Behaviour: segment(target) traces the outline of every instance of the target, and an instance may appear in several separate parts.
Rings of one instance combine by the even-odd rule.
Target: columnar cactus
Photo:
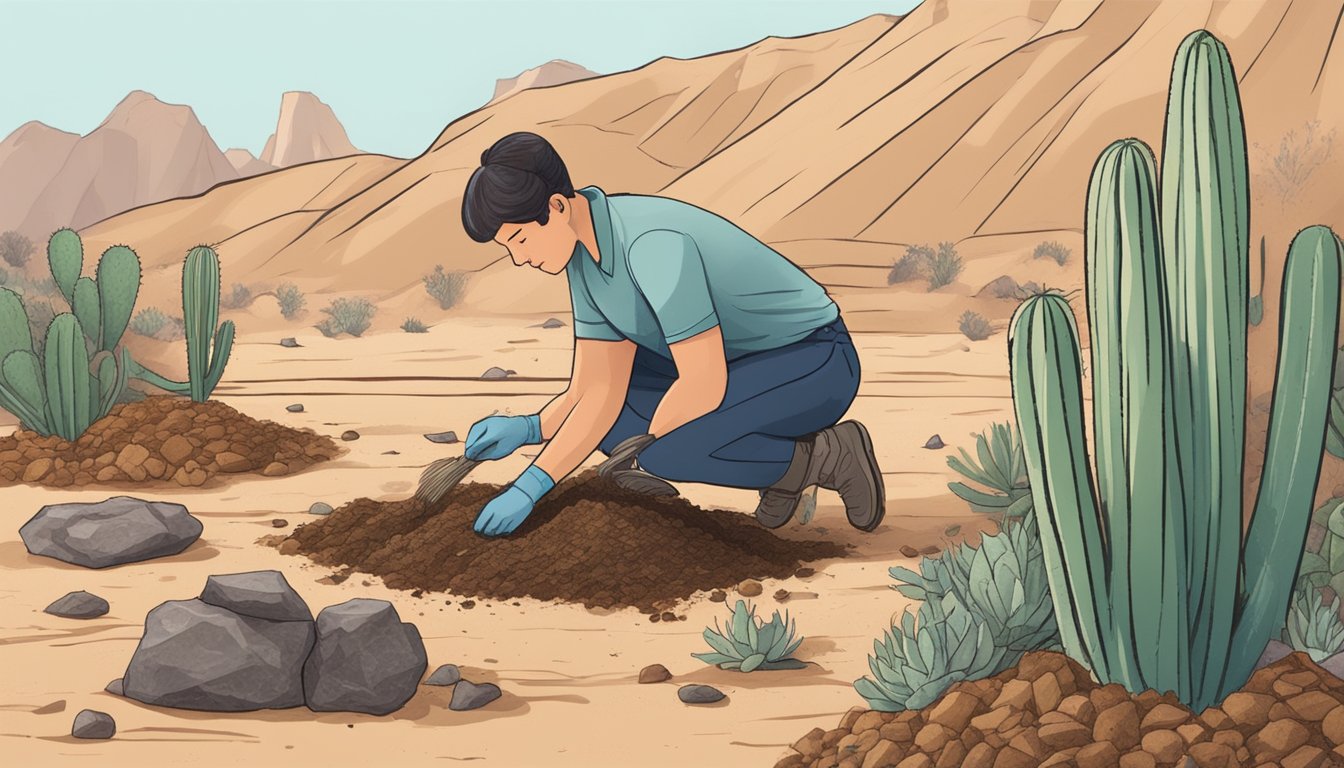
[[[233,321],[225,321],[216,329],[219,309],[220,287],[220,268],[217,254],[208,246],[197,246],[188,253],[183,270],[183,307],[188,359],[188,374],[191,398],[199,403],[205,401],[218,383],[230,354],[234,333]]]
[[[1087,665],[1101,681],[1174,692],[1197,711],[1243,685],[1270,636],[1283,626],[1304,542],[1322,454],[1339,316],[1340,281],[1344,247],[1330,229],[1314,226],[1299,233],[1290,249],[1282,288],[1279,363],[1264,470],[1250,530],[1241,542],[1248,291],[1248,204],[1245,143],[1235,77],[1224,46],[1204,30],[1186,37],[1175,58],[1165,141],[1159,218],[1153,153],[1140,141],[1126,138],[1103,151],[1089,185],[1087,212],[1087,300],[1091,340],[1096,483],[1086,450],[1078,336],[1071,308],[1060,294],[1038,295],[1021,304],[1013,320],[1010,347],[1013,395],[1062,640],[1066,651]]]

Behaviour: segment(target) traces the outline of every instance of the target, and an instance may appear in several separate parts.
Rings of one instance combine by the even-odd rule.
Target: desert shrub
[[[288,319],[292,319],[298,315],[306,303],[304,295],[296,285],[287,282],[279,285],[276,290],[276,295],[282,316]]]
[[[239,283],[235,283],[228,294],[222,297],[221,303],[223,307],[231,309],[239,309],[244,308],[250,305],[253,299],[253,295],[251,289],[246,285]]]
[[[978,548],[962,543],[937,558],[922,558],[919,573],[895,566],[888,572],[900,583],[892,586],[906,596],[924,601],[917,611],[907,610],[875,646],[868,663],[873,676],[857,679],[853,686],[874,710],[885,711],[922,708],[935,701],[953,683],[989,677],[1017,664],[1023,654],[1033,650],[1058,648],[1059,639],[1039,537],[1033,518],[1028,517],[995,535],[982,537]]]
[[[1064,265],[1070,255],[1071,251],[1060,243],[1055,241],[1047,241],[1039,244],[1034,248],[1033,258],[1050,258],[1060,265]]]
[[[783,619],[777,609],[768,624],[755,615],[755,607],[738,600],[731,612],[731,621],[721,629],[716,618],[714,629],[706,628],[702,635],[714,652],[691,654],[695,658],[723,669],[734,669],[743,671],[804,668],[803,663],[791,657],[803,640],[801,636],[795,638],[795,626],[785,613]]]
[[[155,307],[146,307],[135,313],[129,324],[129,329],[135,334],[148,337],[155,337],[170,321],[168,316]]]
[[[948,456],[947,465],[970,481],[991,490],[987,493],[960,482],[952,482],[947,485],[953,493],[969,503],[974,511],[999,514],[1008,519],[1022,518],[1032,510],[1032,497],[1020,435],[1011,423],[992,423],[989,428],[975,436],[978,461],[963,448],[958,448],[960,456]]]
[[[449,309],[459,301],[465,288],[467,277],[466,273],[460,272],[445,272],[443,265],[437,265],[432,273],[422,277],[427,291],[438,303],[442,309]]]
[[[1271,150],[1255,144],[1265,164],[1262,175],[1271,191],[1281,204],[1287,204],[1306,184],[1316,169],[1326,166],[1332,154],[1335,130],[1324,131],[1318,121],[1308,121],[1299,129],[1290,130],[1282,136],[1276,150]]]
[[[1297,590],[1288,614],[1286,627],[1283,634],[1284,640],[1293,650],[1307,653],[1313,661],[1318,663],[1335,654],[1344,646],[1344,626],[1339,613],[1339,597],[1335,597],[1331,605],[1325,605],[1321,593],[1318,589]]]
[[[961,315],[959,322],[960,331],[970,340],[977,341],[989,338],[993,333],[992,326],[986,318],[975,312],[968,310]]]
[[[425,333],[429,329],[423,323],[416,318],[412,317],[405,320],[401,326],[402,330],[409,333]]]
[[[166,341],[174,341],[181,340],[186,338],[186,331],[185,322],[182,317],[174,316],[168,316],[167,321],[155,335],[156,338]]]
[[[372,317],[376,311],[376,307],[368,299],[361,297],[354,298],[338,297],[320,311],[329,316],[315,326],[324,336],[333,337],[343,332],[355,336],[359,336],[370,327]]]
[[[934,257],[934,251],[926,245],[909,245],[905,254],[892,266],[887,279],[889,285],[923,277],[930,263]]]
[[[13,267],[21,268],[26,265],[35,248],[34,244],[30,239],[18,232],[11,230],[0,234],[0,258]]]
[[[953,242],[940,242],[936,255],[930,261],[929,291],[932,291],[952,283],[961,272],[963,265],[961,258],[957,253]]]

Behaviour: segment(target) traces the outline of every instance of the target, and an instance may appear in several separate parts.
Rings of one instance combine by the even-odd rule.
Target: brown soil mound
[[[602,608],[636,607],[646,612],[699,591],[728,587],[748,578],[782,578],[792,576],[802,562],[842,556],[847,548],[833,543],[796,541],[780,538],[740,513],[701,509],[680,498],[655,498],[623,490],[588,471],[562,482],[543,499],[523,526],[510,537],[488,539],[473,533],[472,526],[478,511],[503,488],[492,484],[465,483],[455,488],[445,509],[433,513],[415,498],[384,503],[361,497],[337,509],[323,519],[299,526],[280,547],[282,553],[303,553],[322,565],[347,566],[382,577],[389,588],[436,591],[498,599],[528,596],[543,600],[557,599]]]
[[[776,764],[776,768],[810,766],[880,768],[1046,768],[1056,766],[1142,768],[1161,766],[1318,768],[1344,765],[1344,683],[1298,652],[1256,672],[1244,689],[1196,716],[1172,696],[1149,691],[1134,696],[1117,684],[1098,686],[1081,666],[1059,653],[1029,653],[1018,667],[989,679],[955,684],[940,700],[924,710],[884,713],[854,707],[831,732],[816,728],[793,745],[791,753]]]
[[[339,455],[340,450],[330,437],[272,422],[255,420],[214,399],[201,403],[174,396],[152,396],[136,402],[115,405],[106,417],[98,421],[74,442],[21,429],[10,436],[0,437],[0,476],[4,481],[34,483],[51,487],[68,487],[103,482],[165,480],[184,486],[200,486],[219,473],[257,472],[268,476],[288,475]]]

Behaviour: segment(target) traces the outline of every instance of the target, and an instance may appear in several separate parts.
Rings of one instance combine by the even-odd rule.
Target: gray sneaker
[[[854,527],[866,532],[875,530],[885,515],[885,492],[883,480],[867,429],[857,421],[845,421],[796,442],[794,457],[783,478],[773,486],[760,492],[761,499],[756,510],[756,518],[764,527],[777,528],[788,522],[796,511],[803,489],[815,485],[838,492],[844,502],[848,520]]]

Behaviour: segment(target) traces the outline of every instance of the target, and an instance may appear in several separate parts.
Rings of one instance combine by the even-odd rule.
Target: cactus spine
[[[1248,306],[1248,203],[1244,137],[1235,78],[1224,46],[1204,30],[1186,37],[1175,58],[1165,139],[1159,222],[1152,153],[1138,140],[1117,141],[1101,153],[1089,186],[1087,218],[1087,299],[1092,345],[1096,479],[1093,484],[1084,434],[1078,335],[1066,299],[1049,293],[1024,301],[1013,318],[1010,349],[1013,395],[1065,651],[1090,666],[1099,679],[1139,690],[1174,691],[1197,712],[1243,684],[1272,633],[1283,624],[1305,537],[1321,458],[1339,312],[1342,247],[1324,226],[1303,230],[1290,248],[1282,292],[1281,345],[1265,470],[1243,556],[1240,537]]]

